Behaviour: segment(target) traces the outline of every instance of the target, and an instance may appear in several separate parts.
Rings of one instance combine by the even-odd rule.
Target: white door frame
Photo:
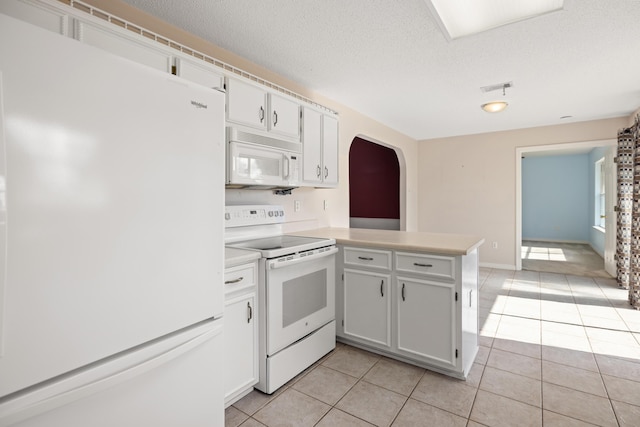
[[[515,267],[517,271],[522,270],[522,170],[522,166],[521,161],[524,154],[533,152],[550,151],[549,155],[558,155],[564,152],[569,153],[576,150],[586,150],[606,146],[617,146],[617,139],[608,139],[604,140],[599,140],[569,143],[516,147],[515,155],[516,169],[516,215],[515,222],[516,226],[515,253]]]

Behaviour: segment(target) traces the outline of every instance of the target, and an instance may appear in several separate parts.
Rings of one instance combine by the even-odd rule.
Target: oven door
[[[302,257],[284,260],[274,259],[266,261],[266,348],[268,356],[272,355],[331,321],[335,319],[335,255],[337,248],[333,247],[329,250]]]

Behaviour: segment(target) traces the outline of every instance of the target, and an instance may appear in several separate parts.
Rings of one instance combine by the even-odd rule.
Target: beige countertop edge
[[[254,251],[235,248],[225,247],[225,268],[233,267],[258,260],[261,256],[260,252]]]
[[[291,234],[308,237],[327,238],[334,238],[338,244],[411,251],[424,252],[446,255],[467,255],[484,243],[484,239],[476,236],[453,234],[381,230],[338,228],[323,228],[313,230],[299,231]]]

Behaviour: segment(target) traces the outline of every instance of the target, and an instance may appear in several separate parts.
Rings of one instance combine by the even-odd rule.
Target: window
[[[605,177],[604,158],[602,158],[595,163],[595,218],[594,225],[605,229]]]

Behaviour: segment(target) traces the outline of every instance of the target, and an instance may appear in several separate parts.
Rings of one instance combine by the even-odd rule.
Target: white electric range
[[[335,347],[335,254],[337,250],[334,239],[324,239],[286,235],[282,234],[282,225],[285,221],[284,210],[281,206],[267,205],[243,205],[239,206],[225,206],[225,246],[260,251],[258,311],[259,327],[259,363],[260,379],[256,387],[263,392],[271,394]]]

